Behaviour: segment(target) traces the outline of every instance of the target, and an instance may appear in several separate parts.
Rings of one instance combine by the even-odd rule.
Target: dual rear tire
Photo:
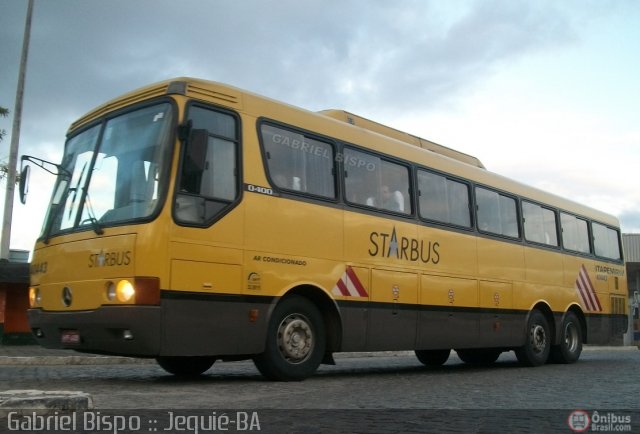
[[[549,361],[560,363],[574,363],[579,359],[582,349],[582,327],[576,314],[570,311],[565,314],[561,325],[561,331],[560,342],[556,345],[552,345],[552,340],[551,329],[548,321],[544,314],[538,310],[533,310],[530,314],[527,323],[525,345],[515,350],[516,356],[520,363],[526,366],[539,366]]]
[[[556,345],[552,345],[553,338],[549,322],[544,314],[536,309],[530,312],[526,327],[526,337],[524,345],[515,350],[518,361],[524,366],[539,366],[551,361],[551,362],[567,364],[576,362],[579,358],[582,350],[582,343],[583,339],[582,326],[578,317],[574,312],[569,311],[564,315],[561,326],[560,342]],[[483,348],[479,349],[462,349],[456,350],[459,358],[466,363],[478,366],[487,366],[493,364],[501,354],[502,349]],[[440,366],[446,362],[451,350],[415,350],[416,355],[420,362],[427,366]]]
[[[570,311],[565,314],[561,327],[560,341],[558,345],[552,346],[550,354],[550,360],[556,363],[568,364],[576,362],[581,355],[583,338],[581,324],[575,313]]]

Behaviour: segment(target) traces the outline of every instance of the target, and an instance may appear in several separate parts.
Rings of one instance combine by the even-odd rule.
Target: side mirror
[[[30,172],[30,165],[25,165],[22,169],[20,176],[19,184],[19,188],[20,200],[22,204],[26,204],[26,201],[28,192]]]
[[[185,150],[183,159],[180,186],[181,191],[190,193],[199,194],[201,187],[202,175],[205,168],[205,161],[209,136],[207,130],[201,129],[192,129],[188,139],[185,143]]]
[[[209,135],[208,131],[203,129],[193,129],[190,134],[189,139],[187,143],[187,157],[193,162],[203,167],[206,155],[206,154]]]

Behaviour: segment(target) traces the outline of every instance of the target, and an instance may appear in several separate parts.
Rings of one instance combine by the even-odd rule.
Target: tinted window
[[[561,213],[562,242],[565,249],[571,250],[576,252],[585,253],[590,253],[590,248],[588,226],[587,221],[565,213]]]
[[[440,175],[421,170],[418,173],[419,207],[420,216],[426,219],[444,223],[467,227],[471,225],[469,202],[469,193],[467,184],[452,180]]]
[[[524,234],[526,240],[552,246],[558,246],[556,223],[556,213],[552,210],[529,202],[523,201]]]
[[[300,133],[269,125],[263,124],[261,128],[262,139],[265,150],[270,178],[277,187],[288,190],[329,198],[335,198],[334,163],[334,153],[333,146],[328,143],[306,136]]]
[[[480,231],[517,238],[519,234],[517,219],[516,201],[512,198],[484,188],[478,187],[476,190],[476,197],[478,228]]]
[[[596,256],[617,260],[621,259],[619,239],[618,232],[615,230],[594,222],[592,226],[593,230],[594,246]]]
[[[388,211],[410,214],[412,210],[409,191],[409,169],[405,166],[385,160],[375,155],[351,149],[345,147],[344,156],[346,197],[349,202]]]

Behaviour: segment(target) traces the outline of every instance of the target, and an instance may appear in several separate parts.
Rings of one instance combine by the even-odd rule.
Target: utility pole
[[[13,205],[15,190],[18,152],[24,89],[28,53],[30,37],[31,22],[33,7],[33,0],[29,0],[28,3],[25,27],[17,87],[11,140],[8,167],[6,190],[0,247],[0,259],[8,259],[10,252],[10,245]]]

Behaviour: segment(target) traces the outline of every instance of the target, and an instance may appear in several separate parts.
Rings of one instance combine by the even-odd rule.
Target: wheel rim
[[[533,351],[538,354],[542,353],[545,351],[547,340],[546,336],[546,332],[543,326],[536,324],[531,329],[531,342]]]
[[[300,314],[292,314],[283,319],[278,328],[278,347],[283,357],[290,363],[302,363],[311,355],[314,344],[314,339],[313,330],[309,320],[304,316]]]
[[[578,331],[576,326],[572,321],[566,324],[564,331],[564,340],[565,346],[568,351],[572,353],[576,351],[579,344],[579,340]]]

